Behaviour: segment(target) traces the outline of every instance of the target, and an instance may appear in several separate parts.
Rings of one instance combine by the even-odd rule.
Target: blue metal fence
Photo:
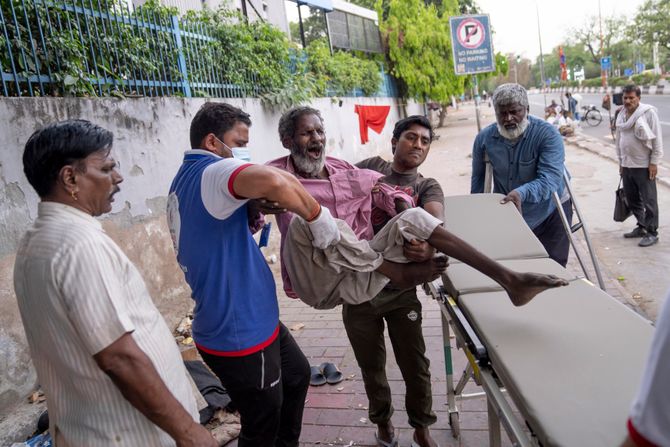
[[[56,96],[75,95],[108,96],[163,96],[258,97],[260,93],[256,74],[249,72],[226,73],[216,62],[221,59],[221,45],[216,45],[211,29],[200,23],[192,23],[149,7],[141,7],[131,11],[124,0],[0,0],[0,59],[3,96]],[[377,96],[395,96],[395,85],[391,77],[382,72],[383,81]],[[353,91],[345,96],[363,96],[362,91]]]
[[[237,79],[227,79],[221,70],[207,61],[216,60],[217,47],[209,44],[214,41],[205,25],[189,23],[174,16],[167,16],[150,9],[139,8],[131,12],[125,2],[101,0],[0,0],[0,60],[2,64],[2,92],[4,96],[34,96],[75,94],[141,96],[201,96],[234,97],[258,96],[254,73],[236,73]]]

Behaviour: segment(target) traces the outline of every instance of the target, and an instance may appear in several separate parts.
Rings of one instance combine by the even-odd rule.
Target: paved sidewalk
[[[277,280],[282,320],[289,328],[313,366],[328,361],[337,364],[347,379],[341,384],[310,388],[303,421],[302,446],[340,445],[374,446],[375,426],[368,421],[367,400],[358,368],[343,327],[340,308],[327,311],[317,311],[296,300],[289,299],[282,293],[278,262],[270,265]],[[615,164],[610,159],[607,147],[592,147],[588,141],[580,137],[566,143],[567,164],[572,176],[572,183],[600,260],[608,293],[644,314],[647,310],[652,316],[661,296],[656,291],[668,287],[667,275],[660,276],[651,285],[642,270],[649,270],[649,265],[665,266],[670,258],[670,246],[663,241],[651,250],[638,248],[619,236],[626,226],[611,221],[613,194],[618,178]],[[459,403],[461,438],[454,439],[449,428],[446,408],[446,386],[439,307],[432,299],[419,292],[423,304],[424,334],[431,365],[434,403],[433,408],[439,418],[430,429],[440,446],[488,446],[486,403],[484,397]],[[438,130],[439,139],[433,143],[428,159],[421,170],[424,175],[436,178],[444,188],[446,195],[469,194],[472,142],[477,132],[473,105],[466,105],[455,111],[450,110],[446,126]],[[387,340],[388,353],[387,371],[393,392],[395,411],[392,421],[400,431],[400,446],[410,446],[412,430],[409,426],[404,408],[404,384]],[[466,363],[463,352],[453,349],[454,373],[458,378]],[[279,234],[274,230],[269,245],[264,251],[268,258],[279,253]],[[494,120],[492,109],[482,108],[482,125],[488,124]],[[568,267],[578,275],[584,276],[575,257],[572,253]],[[670,209],[669,200],[664,198],[660,202],[661,210]],[[465,392],[481,391],[471,382]],[[645,303],[632,297],[637,293],[650,302]],[[664,186],[659,188],[659,196],[667,192]],[[583,238],[579,238],[579,244],[585,254]],[[503,433],[503,445],[511,444]],[[647,284],[636,289],[641,281]]]
[[[309,308],[301,302],[286,297],[280,292],[281,319],[290,328],[296,328],[291,331],[313,366],[328,361],[339,366],[347,379],[341,384],[310,388],[303,421],[302,446],[343,445],[374,446],[375,425],[368,421],[367,400],[358,367],[344,329],[339,308],[328,311],[319,311]],[[459,440],[452,437],[448,422],[444,360],[439,306],[432,299],[419,292],[423,304],[424,332],[432,374],[434,409],[438,417],[437,423],[430,430],[441,446],[488,446],[486,403],[484,397],[459,403],[461,432]],[[468,194],[470,186],[471,152],[472,142],[477,132],[473,106],[466,105],[457,111],[450,111],[445,127],[438,130],[439,139],[433,143],[429,157],[420,171],[439,180],[447,195]],[[572,172],[576,192],[583,207],[590,208],[590,201],[600,199],[584,192],[585,181],[592,174],[590,170],[607,171],[613,162],[592,153],[580,150],[576,145],[567,145],[569,168]],[[409,426],[404,408],[404,383],[394,359],[391,348],[387,341],[388,353],[387,370],[394,398],[395,412],[392,423],[400,430],[400,446],[410,446],[412,430]],[[607,292],[634,307],[635,303],[629,298],[630,292],[617,280],[618,272],[612,273],[603,266]],[[453,349],[455,375],[459,376],[466,363],[464,352]],[[273,232],[269,247],[264,249],[267,256],[278,255],[278,232]],[[482,108],[482,124],[487,124],[493,121],[493,109]],[[577,274],[583,275],[573,254],[568,267]],[[280,290],[279,263],[271,264]],[[465,392],[480,391],[471,382]],[[503,435],[504,445],[510,445],[509,440]]]

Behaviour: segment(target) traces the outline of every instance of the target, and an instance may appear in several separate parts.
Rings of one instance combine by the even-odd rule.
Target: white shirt
[[[630,421],[635,431],[647,440],[659,446],[670,446],[670,303],[669,294],[666,299],[658,318],[649,356],[637,397],[634,401],[630,415]]]
[[[645,120],[650,131],[655,135],[654,139],[647,141],[640,140],[635,134],[635,127],[628,129],[619,128],[619,123],[627,121],[629,116],[625,109],[621,109],[617,126],[617,137],[615,145],[620,165],[627,168],[648,168],[649,164],[658,164],[663,157],[663,153],[662,128],[655,108],[651,108],[642,114],[639,119]]]
[[[72,207],[54,202],[40,202],[38,209],[38,217],[20,242],[15,263],[14,284],[22,320],[39,380],[47,398],[50,420],[50,430],[56,441],[56,447],[103,446],[174,446],[175,442],[129,403],[110,379],[97,365],[93,356],[127,333],[131,333],[134,340],[151,361],[169,390],[193,417],[198,420],[197,408],[187,373],[172,335],[164,320],[154,305],[139,272],[115,243],[105,233],[100,223],[93,217]]]

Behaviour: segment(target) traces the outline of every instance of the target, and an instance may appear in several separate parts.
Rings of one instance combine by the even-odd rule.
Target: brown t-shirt
[[[391,163],[378,156],[366,159],[356,164],[357,167],[364,169],[370,169],[385,174],[379,181],[393,186],[411,196],[414,200],[417,206],[424,208],[426,203],[434,201],[444,203],[444,195],[441,187],[435,179],[423,177],[420,173],[405,174],[396,172],[392,170]],[[373,217],[372,221],[375,228],[375,233],[391,218],[384,213],[385,219],[380,215],[376,215],[380,212],[373,210]]]
[[[392,164],[378,156],[361,161],[355,165],[360,168],[373,170],[385,174],[379,181],[392,185],[408,194],[413,198],[416,205],[423,208],[426,203],[434,201],[444,203],[444,195],[441,187],[435,179],[423,177],[420,173],[406,174],[398,173],[392,170]],[[404,290],[399,290],[388,284],[370,303],[379,312],[387,312],[408,305],[416,301],[416,287]],[[372,220],[373,228],[376,233],[390,220],[390,216],[383,211],[375,208],[372,211]]]

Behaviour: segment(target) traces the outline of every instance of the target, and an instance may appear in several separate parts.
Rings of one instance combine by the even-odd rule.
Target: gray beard
[[[315,160],[305,154],[297,153],[297,151],[292,151],[291,153],[292,161],[297,172],[308,177],[318,177],[325,164],[325,150],[322,150],[320,158]]]
[[[525,117],[522,122],[518,124],[514,130],[508,130],[503,126],[497,123],[497,127],[499,132],[502,137],[508,140],[516,140],[520,138],[523,134],[529,125],[529,121],[527,117]]]

